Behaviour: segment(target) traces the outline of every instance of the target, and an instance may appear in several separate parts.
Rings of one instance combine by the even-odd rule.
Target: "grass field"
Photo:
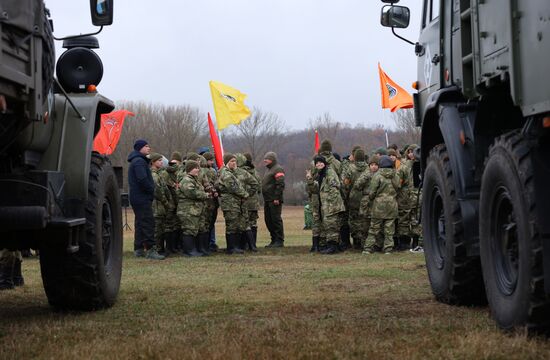
[[[302,230],[303,214],[301,208],[286,207],[283,211],[287,240],[285,249],[266,250],[267,236],[264,226],[259,229],[261,252],[242,256],[219,254],[205,258],[170,258],[164,261],[137,259],[132,256],[133,232],[125,232],[125,248],[121,289],[117,303],[110,309],[88,313],[58,313],[49,308],[41,283],[38,260],[25,260],[23,269],[26,285],[15,290],[0,292],[0,359],[26,359],[35,358],[58,359],[91,358],[126,359],[249,359],[325,358],[334,359],[361,358],[388,359],[550,359],[550,341],[543,338],[530,338],[522,334],[504,334],[495,327],[487,308],[452,307],[438,303],[432,298],[422,255],[406,253],[364,256],[353,251],[331,256],[309,254],[310,233]],[[217,225],[218,242],[224,247],[223,223]]]

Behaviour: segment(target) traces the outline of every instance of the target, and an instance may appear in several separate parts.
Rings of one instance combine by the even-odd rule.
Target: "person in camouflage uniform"
[[[285,173],[283,168],[279,165],[276,153],[272,152],[267,152],[264,157],[264,163],[268,170],[266,171],[262,180],[262,193],[264,201],[264,220],[270,234],[271,242],[266,247],[284,247],[284,227],[282,217],[283,195],[285,184]]]
[[[185,174],[179,179],[178,204],[178,215],[182,229],[184,254],[188,256],[203,256],[203,253],[197,251],[197,246],[199,241],[198,236],[201,225],[201,217],[205,209],[205,201],[209,196],[205,190],[203,185],[199,179],[200,168],[199,163],[193,160],[187,160],[185,166]]]
[[[320,207],[319,198],[318,194],[315,194],[311,191],[315,188],[306,186],[306,190],[308,197],[310,208],[312,216],[312,223],[311,227],[312,233],[312,246],[309,252],[316,252],[326,248],[326,239],[321,232],[321,224]],[[310,167],[306,172],[309,171],[312,177],[315,177],[317,174],[317,170],[315,166],[314,160],[312,160]]]
[[[363,230],[365,225],[366,218],[359,215],[360,205],[363,193],[362,189],[353,191],[355,184],[362,174],[368,172],[368,165],[365,161],[365,153],[361,148],[357,148],[353,156],[354,161],[349,164],[343,171],[342,176],[342,185],[344,193],[346,197],[345,202],[347,203],[348,215],[348,219],[351,236],[353,240],[353,245],[355,249],[362,249],[364,238]]]
[[[154,199],[152,204],[155,221],[155,243],[159,252],[165,252],[165,241],[168,248],[173,249],[173,244],[169,243],[171,239],[167,241],[166,220],[167,214],[171,212],[174,208],[170,191],[165,182],[163,173],[164,173],[162,166],[162,155],[157,153],[150,154],[152,176],[155,186],[154,195]],[[168,252],[172,252],[169,249]]]
[[[205,209],[201,216],[201,224],[198,237],[199,239],[199,243],[198,250],[206,255],[210,255],[210,234],[211,230],[214,225],[216,217],[212,212],[217,211],[218,205],[218,193],[215,187],[216,180],[216,174],[214,170],[208,166],[208,162],[203,155],[199,155],[200,169],[199,180],[203,185],[205,190],[209,195],[205,203]]]
[[[181,228],[177,214],[178,194],[179,182],[178,184],[177,174],[181,167],[182,163],[182,156],[180,152],[176,151],[171,154],[171,158],[168,166],[163,173],[164,180],[171,194],[171,199],[174,206],[172,210],[167,213],[165,221],[165,227],[167,234],[167,253],[182,251],[181,236]]]
[[[248,243],[248,248],[253,251],[257,251],[257,225],[259,205],[259,196],[261,193],[260,183],[261,185],[261,179],[252,161],[252,156],[249,152],[244,154],[246,160],[242,167],[246,171],[256,180],[257,184],[256,191],[253,191],[253,185],[248,190],[250,197],[246,200],[245,204],[248,210],[248,225],[250,228],[251,233],[246,236]],[[241,167],[239,159],[237,158],[239,167]]]
[[[398,215],[396,230],[396,234],[394,244],[394,248],[399,251],[409,250],[411,241],[410,232],[410,215],[411,207],[410,203],[411,181],[411,173],[412,169],[409,167],[407,162],[400,162],[399,157],[399,153],[394,149],[388,150],[388,154],[395,164],[396,172],[400,182],[400,187],[397,193]]]
[[[20,251],[11,251],[7,249],[0,249],[0,290],[4,290],[13,289],[14,287],[23,286],[24,284],[24,279],[22,275],[21,267],[22,263],[22,256]]]
[[[226,153],[223,158],[225,165],[220,171],[218,182],[218,188],[220,192],[221,202],[221,207],[225,219],[226,227],[227,254],[231,254],[236,253],[241,254],[244,252],[240,247],[241,234],[246,231],[247,223],[248,210],[245,205],[245,200],[249,197],[249,193],[246,191],[244,186],[237,176],[238,172],[236,170],[238,166],[236,156],[230,153]]]
[[[210,228],[209,235],[209,250],[212,252],[216,252],[218,248],[216,244],[215,228],[215,224],[217,219],[219,204],[219,195],[215,187],[218,175],[216,168],[214,166],[214,155],[209,152],[205,152],[203,155],[207,162],[206,174],[208,178],[210,183],[214,186],[214,190],[216,190],[215,196],[207,201],[207,212],[209,215]]]
[[[325,234],[327,242],[327,247],[319,252],[323,254],[333,254],[338,252],[340,248],[340,232],[341,214],[345,209],[341,194],[339,177],[333,169],[328,164],[326,160],[323,156],[316,156],[314,161],[317,172],[314,178],[310,169],[306,173],[307,186],[312,194],[317,194],[319,206],[319,211],[321,219],[321,232]]]
[[[371,222],[371,202],[369,198],[369,193],[370,183],[374,175],[378,171],[379,155],[372,155],[368,162],[369,170],[362,173],[354,184],[352,191],[352,197],[360,197],[359,214],[359,218],[360,224],[358,224],[358,230],[359,232],[358,237],[362,238],[361,248],[364,248],[366,239],[368,234]]]
[[[349,220],[350,222],[349,205],[349,198],[351,187],[349,182],[351,179],[349,178],[350,172],[356,161],[355,156],[355,151],[362,148],[358,145],[357,145],[352,148],[350,155],[344,158],[341,163],[341,169],[340,178],[342,186],[342,189],[341,189],[345,207],[346,210],[341,214],[342,221],[341,228],[341,248],[344,250],[348,249],[352,247],[350,239],[350,227]]]
[[[410,208],[409,218],[410,226],[410,233],[409,234],[412,238],[411,252],[423,252],[423,245],[421,241],[422,229],[419,220],[419,211],[421,200],[421,181],[419,177],[415,183],[414,176],[415,172],[413,170],[414,165],[419,161],[416,157],[415,153],[418,149],[418,145],[414,144],[410,144],[405,151],[407,167],[410,169],[411,182],[410,180],[410,196],[409,200]]]
[[[395,172],[394,165],[389,156],[385,155],[380,158],[379,165],[380,169],[373,177],[369,186],[369,201],[371,201],[371,222],[367,238],[363,252],[363,254],[369,254],[378,249],[383,248],[384,253],[391,253],[393,246],[393,237],[395,230],[395,220],[398,214],[397,202],[396,198],[399,187],[399,180]],[[382,231],[384,235],[384,242],[377,241],[377,234],[381,233]]]

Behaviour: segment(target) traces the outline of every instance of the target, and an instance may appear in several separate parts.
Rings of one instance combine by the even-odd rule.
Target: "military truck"
[[[101,79],[103,67],[99,58],[91,48],[98,48],[97,39],[90,36],[97,34],[104,25],[111,25],[113,17],[113,0],[89,0],[93,25],[102,26],[97,33],[60,38],[67,49],[55,64],[53,25],[43,0],[3,0],[0,4],[0,248],[16,249],[33,248],[38,249],[43,283],[49,303],[56,308],[86,310],[108,307],[114,303],[120,287],[122,247],[122,233],[119,182],[108,159],[92,151],[93,140],[100,128],[100,117],[114,108],[113,102],[98,93],[96,87]]]
[[[547,60],[550,55],[550,2],[546,0],[513,1],[507,0],[423,0],[419,42],[405,39],[395,31],[408,26],[411,10],[394,4],[399,1],[383,0],[381,24],[392,28],[393,33],[413,45],[418,59],[418,75],[413,96],[416,122],[421,128],[421,160],[423,180],[422,220],[426,265],[433,293],[439,301],[451,304],[472,304],[488,302],[493,317],[502,329],[526,328],[530,330],[547,331],[550,327],[550,189],[547,182],[550,177],[550,73]]]

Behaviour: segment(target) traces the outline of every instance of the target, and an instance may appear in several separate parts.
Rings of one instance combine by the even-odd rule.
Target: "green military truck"
[[[113,102],[94,91],[101,79],[103,67],[99,58],[90,48],[98,47],[95,37],[83,35],[55,38],[49,12],[42,0],[1,0],[0,5],[0,247],[14,250],[28,248],[38,249],[43,283],[49,303],[55,307],[65,309],[91,310],[110,306],[114,303],[120,286],[122,249],[121,209],[119,187],[120,181],[107,158],[92,151],[94,137],[100,129],[100,117],[114,108]],[[96,26],[111,25],[113,17],[113,0],[90,0],[92,21]],[[55,65],[54,39],[63,40],[67,49]]]
[[[474,304],[488,301],[492,315],[502,329],[524,327],[537,331],[547,331],[550,327],[550,185],[550,67],[547,60],[550,55],[550,2],[546,0],[513,1],[509,0],[423,0],[419,42],[413,43],[397,34],[394,29],[408,27],[410,12],[408,8],[395,5],[398,1],[385,0],[380,21],[398,36],[414,45],[418,61],[417,93],[413,94],[417,126],[421,126],[421,160],[423,180],[422,221],[427,269],[433,293],[439,301],[452,304]]]

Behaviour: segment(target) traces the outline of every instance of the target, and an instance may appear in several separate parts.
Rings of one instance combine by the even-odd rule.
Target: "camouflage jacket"
[[[154,198],[152,206],[153,208],[153,213],[155,217],[159,217],[166,216],[166,214],[174,208],[174,204],[172,201],[172,196],[169,189],[166,184],[163,174],[164,170],[162,169],[156,170],[152,169],[152,175],[155,186],[154,194]]]
[[[409,166],[411,165],[409,161],[406,161],[401,163],[400,167],[395,171],[398,177],[400,182],[400,187],[397,193],[397,200],[399,208],[406,208],[410,207],[410,197],[412,178],[412,168]]]
[[[321,184],[319,184],[319,173],[310,179],[307,180],[307,185],[308,189],[314,196],[317,195],[321,212],[323,216],[336,214],[345,211],[344,203],[341,196],[339,178],[335,171],[329,166],[325,167],[327,169],[325,177],[323,179]]]
[[[363,161],[351,162],[348,161],[343,169],[341,177],[342,187],[342,191],[347,207],[349,208],[351,199],[350,195],[354,184],[361,175],[365,171],[369,172],[369,168],[367,163]],[[354,207],[358,208],[360,199],[354,198],[356,203]]]
[[[359,174],[358,178],[353,182],[352,187],[349,198],[349,206],[350,210],[356,210],[361,209],[361,213],[368,214],[370,217],[370,210],[368,194],[370,183],[375,173],[372,173],[367,166],[367,169]]]
[[[208,198],[208,194],[206,193],[202,184],[197,177],[191,175],[186,173],[181,179],[178,194],[178,213],[183,212],[195,216],[199,216],[202,212],[204,208],[206,199]]]
[[[383,168],[378,170],[373,177],[369,186],[369,198],[372,203],[372,212],[371,214],[372,218],[385,219],[390,219],[398,217],[398,209],[396,197],[399,186],[399,179],[394,169],[387,168]]]
[[[284,178],[285,180],[285,174],[284,170],[275,160],[268,168],[268,170],[266,171],[262,180],[262,188],[261,188],[263,197],[265,202],[271,202],[275,200],[279,200],[282,204],[283,200],[283,193],[285,185]]]
[[[244,200],[248,197],[248,193],[242,183],[238,179],[236,171],[238,168],[234,170],[229,169],[226,165],[220,171],[217,185],[220,192],[221,202],[221,209],[224,211],[241,211],[244,207]]]
[[[246,171],[256,180],[257,184],[256,190],[252,192],[252,186],[249,191],[249,198],[245,201],[246,205],[249,210],[259,210],[259,196],[261,192],[260,186],[261,182],[261,178],[256,170],[253,165],[251,166],[246,164],[241,168]]]
[[[319,154],[319,155],[323,156],[326,160],[330,167],[337,173],[338,177],[340,177],[342,173],[342,168],[341,162],[334,157],[332,153],[333,152],[323,152]]]
[[[167,186],[170,191],[175,208],[178,202],[178,195],[177,193],[179,184],[177,178],[177,173],[179,170],[179,165],[169,166],[161,173]]]

